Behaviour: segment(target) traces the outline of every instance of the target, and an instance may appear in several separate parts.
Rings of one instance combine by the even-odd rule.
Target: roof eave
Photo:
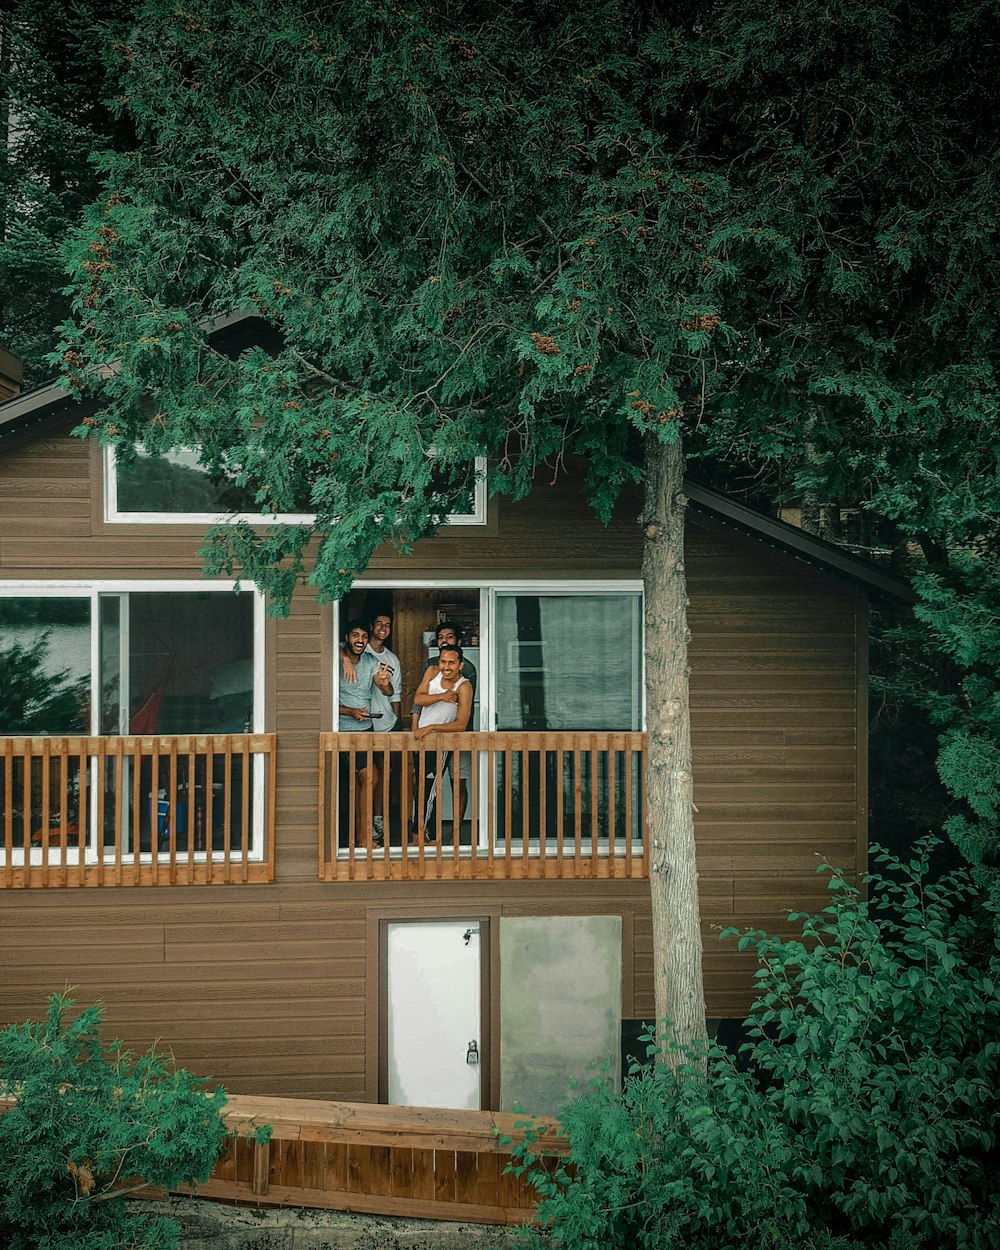
[[[799,528],[743,505],[714,490],[686,480],[684,489],[689,503],[699,509],[809,563],[910,603],[916,602],[917,596],[908,582],[827,541],[809,534]]]

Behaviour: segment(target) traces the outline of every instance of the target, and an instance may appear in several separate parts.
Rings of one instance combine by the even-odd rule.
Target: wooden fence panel
[[[176,1191],[193,1196],[259,1205],[294,1206],[405,1217],[510,1225],[532,1220],[538,1196],[524,1180],[506,1171],[512,1142],[523,1141],[522,1118],[496,1113],[233,1095],[222,1113],[231,1134],[207,1182]],[[557,1122],[539,1120],[535,1149],[550,1171],[569,1148]],[[133,1191],[136,1197],[162,1198],[163,1192],[152,1188]],[[13,1103],[12,1096],[0,1096],[0,1114]],[[257,1133],[267,1125],[271,1133]]]

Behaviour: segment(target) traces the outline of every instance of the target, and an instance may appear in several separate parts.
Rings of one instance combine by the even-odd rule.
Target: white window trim
[[[72,598],[89,599],[91,604],[90,637],[90,737],[101,737],[100,729],[100,595],[109,593],[126,594],[133,592],[176,593],[235,593],[237,580],[149,579],[75,579],[69,580],[11,579],[0,581],[0,598],[30,597],[37,598]],[[253,595],[253,692],[252,733],[263,733],[265,716],[265,638],[266,600],[261,590],[245,581],[240,582],[241,592]],[[254,753],[252,779],[254,798],[254,818],[251,830],[251,843],[247,857],[250,863],[264,860],[264,764],[263,756]],[[97,852],[93,849],[91,833],[97,826],[95,773],[89,784],[91,807],[85,858],[87,862],[97,862]],[[152,852],[126,857],[144,864],[152,862]],[[194,863],[206,862],[208,851],[194,851]],[[23,865],[23,850],[12,857],[14,866]],[[212,852],[212,861],[223,862],[225,851]],[[170,862],[169,852],[158,852],[158,862]],[[104,854],[104,863],[113,863],[115,858],[113,850]],[[59,864],[58,852],[50,852],[50,863]],[[4,863],[5,849],[0,845],[0,864]],[[31,864],[40,863],[32,851]],[[97,763],[95,758],[91,763],[91,771],[95,771]],[[78,863],[79,859],[67,858],[67,863]]]
[[[122,511],[118,505],[117,460],[114,446],[105,446],[104,451],[104,520],[110,524],[188,525],[207,526],[243,523],[254,525],[307,525],[315,522],[315,514],[301,513],[276,513],[142,512]],[[446,515],[441,522],[445,525],[486,526],[487,520],[486,456],[477,456],[474,461],[476,480],[474,490],[474,505],[472,513],[459,513]]]

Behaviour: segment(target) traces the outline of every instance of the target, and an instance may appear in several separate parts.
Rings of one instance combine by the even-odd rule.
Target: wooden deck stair
[[[207,1183],[186,1192],[202,1197],[260,1205],[296,1206],[403,1217],[517,1225],[531,1219],[538,1196],[530,1185],[505,1171],[511,1147],[501,1145],[500,1135],[522,1141],[524,1117],[485,1111],[464,1111],[234,1095],[226,1106],[225,1119],[235,1135]],[[567,1147],[557,1124],[548,1122],[538,1145],[547,1155],[565,1154]],[[255,1128],[269,1124],[272,1132],[268,1142],[254,1141]]]

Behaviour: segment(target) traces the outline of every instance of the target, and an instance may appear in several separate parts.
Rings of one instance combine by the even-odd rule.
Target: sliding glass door
[[[613,825],[614,838],[639,838],[638,816],[626,830],[626,809],[613,798],[626,790],[640,794],[639,755],[582,747],[587,733],[630,733],[642,730],[643,653],[641,593],[637,590],[605,591],[547,589],[494,591],[492,654],[495,729],[548,735],[544,741],[497,758],[496,781],[499,792],[510,791],[511,801],[497,804],[499,839],[521,845],[526,852],[541,838],[550,846],[557,830],[574,842],[606,842]]]
[[[260,726],[261,700],[257,670],[260,659],[262,612],[259,596],[189,586],[98,583],[69,585],[27,583],[0,585],[0,736],[75,738],[75,751],[40,749],[0,761],[0,828],[11,828],[13,842],[22,849],[66,841],[75,856],[83,846],[91,858],[120,846],[125,855],[164,849],[168,839],[175,851],[225,852],[227,831],[262,827],[259,815],[263,760],[233,752],[142,754],[136,778],[131,756],[107,759],[102,778],[95,752],[85,746],[88,735],[141,737],[248,733]]]

